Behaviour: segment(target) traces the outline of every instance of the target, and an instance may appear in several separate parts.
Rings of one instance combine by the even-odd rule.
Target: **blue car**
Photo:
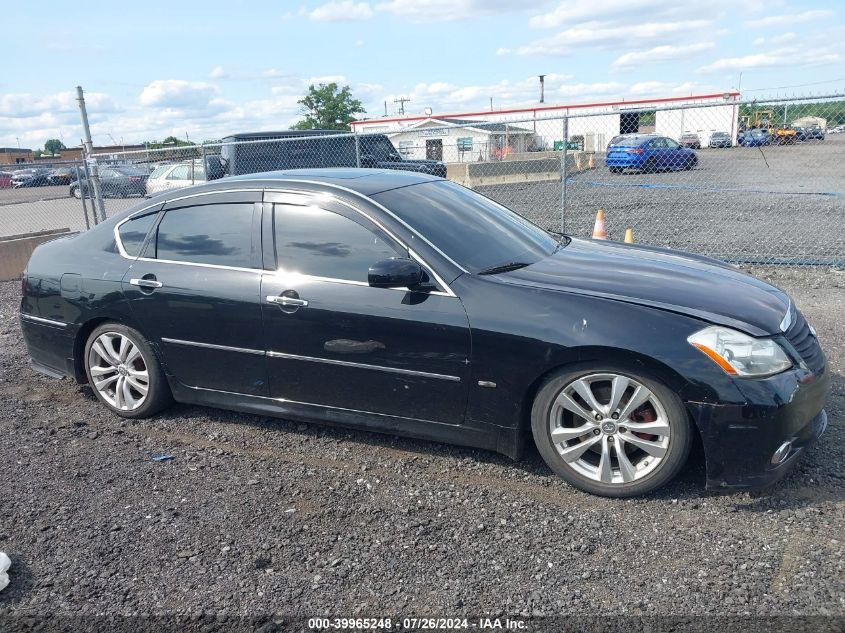
[[[698,158],[696,152],[691,149],[683,147],[676,141],[667,137],[652,135],[628,135],[615,138],[608,147],[605,163],[611,172],[620,173],[627,168],[639,170],[650,173],[662,170],[669,170],[692,169],[698,164]]]
[[[756,129],[747,130],[739,133],[738,138],[738,144],[742,146],[749,147],[764,146],[769,145],[773,142],[772,135],[767,130],[755,128]]]

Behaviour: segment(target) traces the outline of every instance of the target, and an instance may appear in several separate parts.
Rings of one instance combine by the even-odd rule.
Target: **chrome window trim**
[[[354,280],[350,280],[317,276],[280,269],[276,271],[261,271],[263,276],[267,276],[271,277],[279,275],[283,276],[286,274],[294,275],[306,281],[310,281],[351,285],[370,288],[369,283]],[[456,297],[454,293],[437,290],[425,292],[425,294],[436,296],[449,297]],[[389,290],[403,292],[403,293],[412,292],[412,290],[406,287],[397,287],[395,288],[379,288],[379,290]],[[449,287],[444,284],[444,287]]]
[[[113,231],[118,250],[122,257],[131,261],[157,262],[251,272],[262,274],[275,274],[282,271],[267,271],[263,269],[236,267],[222,265],[130,256],[124,249],[119,232],[120,226],[154,207],[178,201],[209,195],[227,193],[254,192],[292,193],[307,196],[319,195],[319,192],[310,192],[294,189],[266,187],[260,188],[228,189],[194,193],[154,203],[140,209],[116,224]],[[331,200],[343,205],[366,218],[382,230],[392,239],[406,249],[411,257],[427,270],[435,280],[446,291],[434,291],[427,294],[457,298],[457,296],[447,284],[424,259],[376,219],[348,202],[332,195]],[[354,190],[335,184],[316,181],[286,179],[287,182],[320,185],[344,191],[375,205],[419,237],[443,257],[465,273],[468,272],[428,240],[378,202]],[[349,283],[357,285],[369,285],[363,282],[319,277],[303,274],[301,276],[317,280],[338,283]],[[409,291],[404,289],[398,288],[391,290]]]
[[[273,358],[281,358],[328,364],[380,371],[438,379],[456,382],[460,382],[460,377],[427,372],[360,363],[355,362],[321,358],[298,355],[272,351],[267,351],[266,355]]]
[[[36,316],[25,313],[20,313],[20,318],[26,320],[64,328],[68,326],[68,323],[63,322],[51,319]]]
[[[248,348],[244,348],[207,343],[162,337],[160,341],[172,344],[197,347],[223,351],[230,351],[264,356],[265,354],[264,350],[259,350]]]

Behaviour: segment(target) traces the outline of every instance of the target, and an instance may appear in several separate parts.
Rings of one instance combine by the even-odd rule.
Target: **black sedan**
[[[89,384],[97,398],[120,417],[152,416],[174,400],[294,419],[329,423],[495,450],[517,459],[532,440],[551,469],[571,484],[599,495],[628,496],[650,492],[673,478],[685,463],[694,435],[703,440],[709,487],[761,486],[778,479],[825,429],[830,373],[813,329],[782,291],[714,260],[664,249],[578,239],[548,233],[480,194],[434,176],[382,170],[330,169],[254,174],[161,194],[115,216],[88,232],[39,245],[24,272],[20,321],[34,368]]]
[[[116,167],[99,167],[99,174],[103,197],[117,197],[124,198],[134,196],[146,196],[146,182],[150,174],[145,170],[132,166],[118,166]],[[82,178],[78,181],[74,180],[70,183],[69,195],[80,199],[84,193],[88,196],[89,182],[81,173]],[[93,189],[93,184],[89,186]]]

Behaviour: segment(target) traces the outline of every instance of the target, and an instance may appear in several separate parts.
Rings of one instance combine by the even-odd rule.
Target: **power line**
[[[745,92],[766,91],[805,87],[845,81],[845,78],[836,78],[838,79],[833,79],[809,83],[785,86],[748,89],[742,90]]]

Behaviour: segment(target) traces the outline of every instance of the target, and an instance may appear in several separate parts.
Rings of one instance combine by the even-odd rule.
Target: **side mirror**
[[[413,289],[422,283],[424,274],[422,267],[416,262],[410,259],[402,258],[389,258],[377,262],[370,267],[368,273],[368,282],[370,287],[385,288],[400,288],[405,287]]]

